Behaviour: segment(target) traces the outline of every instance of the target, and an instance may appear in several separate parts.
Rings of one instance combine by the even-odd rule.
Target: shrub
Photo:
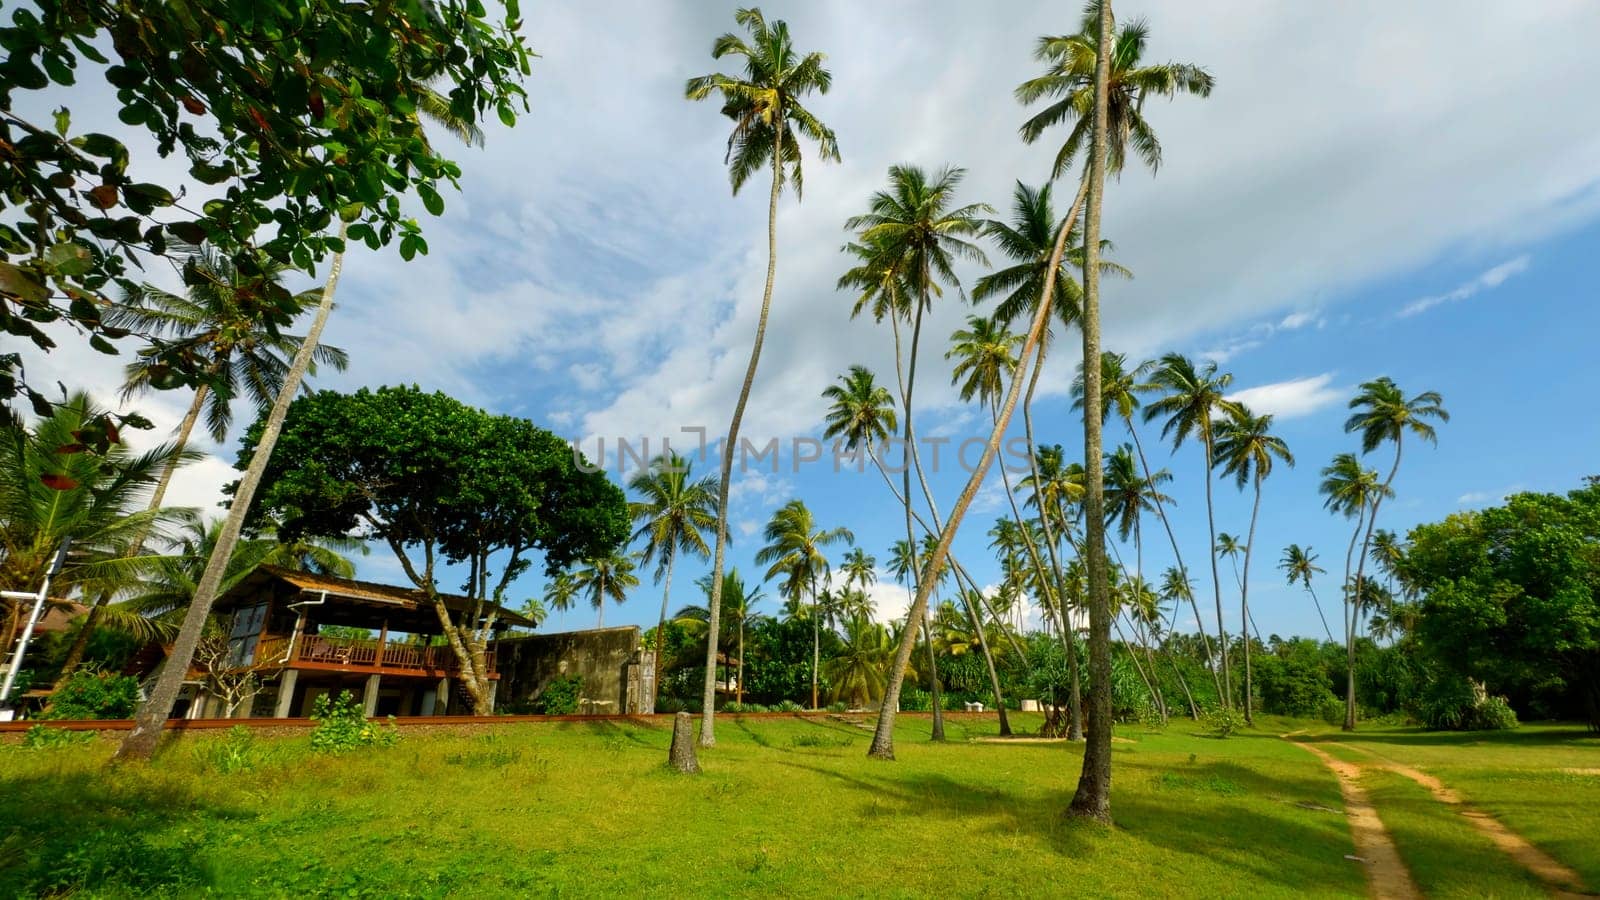
[[[51,696],[50,707],[41,718],[63,720],[88,719],[122,719],[131,717],[139,699],[139,683],[135,677],[79,669],[62,682]]]
[[[1506,730],[1516,728],[1518,723],[1515,713],[1503,697],[1488,695],[1485,686],[1479,682],[1454,676],[1445,675],[1433,679],[1423,688],[1415,710],[1416,715],[1426,728],[1433,730]]]
[[[828,705],[827,710],[833,713],[842,713],[848,710],[848,704],[843,701],[836,701]]]
[[[263,755],[254,734],[245,726],[235,725],[220,739],[205,741],[197,744],[192,751],[195,760],[202,769],[227,774],[250,771],[263,761]]]
[[[1329,696],[1321,702],[1319,713],[1323,721],[1330,725],[1340,725],[1345,721],[1346,707],[1346,702],[1337,698]]]
[[[350,691],[341,691],[336,698],[324,693],[314,701],[311,719],[316,723],[310,739],[312,749],[319,752],[340,753],[370,747],[389,747],[398,743],[399,735],[391,717],[386,725],[375,724],[368,721],[361,706]]]
[[[77,732],[35,724],[24,733],[21,745],[24,749],[33,750],[51,749],[88,743],[94,739],[95,733],[91,731]]]
[[[1201,722],[1212,736],[1222,739],[1229,737],[1243,728],[1245,724],[1242,713],[1236,710],[1218,705],[1207,709],[1202,715]]]
[[[582,690],[582,677],[575,675],[564,675],[553,679],[530,705],[534,713],[546,715],[569,715],[577,713]]]
[[[926,691],[913,687],[908,687],[901,690],[900,701],[900,710],[914,712],[929,711],[932,707],[931,695]]]
[[[772,706],[771,710],[775,712],[789,713],[802,712],[805,708],[797,702],[785,699]]]

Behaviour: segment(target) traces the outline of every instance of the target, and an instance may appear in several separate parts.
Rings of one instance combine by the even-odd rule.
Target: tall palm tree
[[[736,10],[734,19],[747,33],[749,39],[727,32],[714,41],[711,52],[713,59],[732,57],[742,62],[742,72],[735,75],[716,73],[691,78],[686,85],[686,99],[698,101],[717,94],[723,102],[721,113],[733,122],[725,157],[734,194],[762,167],[772,167],[767,226],[768,262],[763,297],[749,360],[725,441],[719,485],[710,618],[714,631],[719,616],[727,537],[728,495],[740,427],[758,367],[772,300],[777,254],[776,218],[779,195],[786,180],[792,183],[798,200],[803,188],[801,137],[815,142],[818,156],[824,160],[840,160],[835,134],[802,105],[802,99],[813,92],[826,94],[833,80],[820,52],[801,54],[794,47],[786,21],[767,22],[759,7]],[[715,649],[708,648],[700,746],[714,747]]]
[[[889,390],[876,384],[874,374],[864,366],[852,365],[846,374],[839,376],[837,384],[829,386],[822,391],[822,397],[830,403],[825,419],[824,438],[840,443],[848,450],[867,453],[882,473],[882,463],[875,449],[884,443],[896,429],[897,421],[894,399]]]
[[[1437,431],[1430,420],[1448,423],[1449,415],[1442,405],[1442,395],[1433,391],[1427,391],[1408,399],[1392,379],[1385,376],[1362,384],[1357,394],[1348,405],[1353,412],[1344,425],[1346,433],[1360,432],[1363,453],[1370,453],[1386,442],[1394,443],[1395,455],[1389,473],[1383,483],[1384,490],[1375,496],[1357,566],[1356,579],[1358,585],[1362,583],[1373,531],[1382,501],[1393,494],[1392,486],[1400,465],[1404,438],[1408,433],[1430,444],[1437,444]]]
[[[1240,405],[1224,396],[1232,380],[1231,374],[1219,372],[1214,361],[1200,366],[1181,354],[1170,353],[1163,356],[1150,375],[1151,389],[1162,394],[1145,406],[1144,418],[1147,423],[1164,417],[1162,436],[1171,438],[1174,451],[1192,436],[1197,437],[1203,450],[1209,543],[1208,547],[1214,591],[1222,676],[1223,704],[1231,708],[1231,683],[1227,632],[1222,609],[1211,471],[1215,468],[1215,443],[1214,424],[1218,418],[1236,413]]]
[[[1107,520],[1116,526],[1119,539],[1126,542],[1132,537],[1136,553],[1135,577],[1142,577],[1142,516],[1146,511],[1155,510],[1158,504],[1175,502],[1160,490],[1162,485],[1172,480],[1171,474],[1164,468],[1147,477],[1142,474],[1131,445],[1123,444],[1105,457]]]
[[[862,614],[846,619],[840,651],[826,663],[834,700],[846,700],[853,707],[860,708],[882,700],[887,679],[887,670],[893,659],[893,647],[888,629]]]
[[[1143,114],[1146,100],[1152,96],[1175,97],[1180,94],[1208,97],[1214,85],[1214,77],[1202,67],[1182,63],[1142,64],[1150,30],[1144,20],[1136,19],[1115,30],[1114,38],[1104,49],[1110,60],[1106,90],[1107,157],[1106,168],[1110,174],[1121,175],[1129,147],[1153,172],[1161,163],[1161,144]],[[1025,142],[1032,144],[1054,127],[1065,123],[1069,129],[1055,159],[1051,177],[1059,179],[1086,148],[1091,132],[1095,93],[1095,71],[1102,54],[1101,4],[1091,1],[1086,7],[1079,32],[1039,38],[1034,57],[1049,67],[1044,74],[1023,83],[1014,92],[1019,102],[1027,106],[1047,97],[1052,101],[1022,125],[1020,132]]]
[[[1291,543],[1285,549],[1278,567],[1284,572],[1288,585],[1301,584],[1310,594],[1329,641],[1335,640],[1321,608],[1312,584],[1312,577],[1317,574],[1324,574],[1325,570],[1316,565],[1317,556],[1309,546],[1303,548],[1299,545]]]
[[[642,498],[629,504],[631,518],[639,525],[632,539],[644,541],[640,562],[645,565],[656,562],[655,579],[664,584],[655,648],[658,668],[661,664],[674,563],[681,554],[689,554],[704,559],[710,553],[703,531],[716,526],[719,494],[715,480],[709,477],[696,480],[692,477],[692,462],[671,450],[659,455],[629,482],[629,488]]]
[[[1275,460],[1293,467],[1294,457],[1283,439],[1271,433],[1273,415],[1254,415],[1241,403],[1237,408],[1218,428],[1216,448],[1224,477],[1233,476],[1237,487],[1242,490],[1248,484],[1253,487],[1254,497],[1249,529],[1244,549],[1244,570],[1240,581],[1241,603],[1241,628],[1245,636],[1245,683],[1244,698],[1246,723],[1253,724],[1252,701],[1253,688],[1250,656],[1248,588],[1263,481],[1271,475]]]
[[[952,373],[952,385],[957,387],[960,398],[969,402],[975,399],[992,413],[1004,392],[1005,380],[1016,369],[1016,349],[1022,344],[1023,336],[1011,333],[994,318],[973,315],[967,318],[967,328],[951,333],[951,347],[945,354],[946,359],[955,361]]]
[[[258,313],[265,294],[286,293],[280,284],[288,267],[263,257],[258,273],[245,274],[238,271],[232,256],[209,245],[178,247],[186,255],[185,274],[191,285],[183,296],[146,284],[125,292],[122,302],[107,309],[106,324],[149,336],[153,342],[126,368],[122,399],[165,386],[170,361],[175,355],[195,361],[204,375],[179,426],[175,446],[184,449],[201,414],[205,414],[207,431],[218,444],[224,441],[233,419],[233,400],[246,393],[259,411],[266,411],[281,388],[284,374],[304,338],[279,332]],[[62,664],[63,675],[77,668],[111,595],[103,592],[96,597]],[[343,350],[329,346],[317,346],[308,373],[314,375],[316,362],[344,371],[349,359]],[[151,509],[161,507],[181,457],[175,455],[161,474],[148,502]],[[319,293],[313,289],[290,297],[292,318],[315,306]],[[143,552],[143,536],[129,543],[125,555],[136,556]]]
[[[875,251],[867,266],[900,282],[892,297],[910,305],[889,308],[896,348],[897,374],[901,373],[898,322],[903,316],[912,330],[909,354],[901,383],[902,421],[905,459],[902,486],[908,539],[914,539],[911,481],[913,469],[936,521],[940,518],[918,456],[912,413],[923,316],[946,285],[961,290],[953,265],[959,260],[987,263],[982,251],[970,240],[983,230],[979,215],[993,210],[984,203],[955,206],[955,196],[966,170],[947,166],[930,177],[920,166],[896,165],[888,169],[889,187],[873,194],[866,213],[847,219],[846,229],[859,230],[857,245]],[[944,740],[942,712],[936,703],[933,720],[934,740]]]
[[[313,320],[283,379],[283,386],[266,415],[252,459],[235,491],[232,506],[218,537],[217,547],[196,588],[195,595],[162,673],[146,700],[137,710],[135,725],[116,751],[115,759],[152,757],[167,719],[173,709],[225,573],[226,566],[241,535],[258,486],[269,462],[289,407],[309,371],[332,307],[344,260],[349,220],[359,213],[353,210],[337,210],[333,218],[337,223],[336,238],[340,249],[334,253]],[[431,119],[468,143],[482,143],[482,133],[471,119],[459,117],[436,89],[419,81],[399,85],[417,102],[417,117]],[[424,152],[433,152],[425,130],[418,130]]]
[[[790,501],[775,512],[764,529],[765,545],[756,553],[755,562],[768,566],[764,579],[783,578],[778,590],[796,611],[800,609],[803,598],[810,597],[813,631],[812,708],[818,708],[818,678],[820,663],[820,635],[821,619],[817,603],[819,582],[826,578],[830,565],[824,549],[842,543],[851,543],[854,539],[852,532],[846,527],[818,529],[811,512],[800,499]]]
[[[765,617],[752,611],[752,607],[765,597],[759,588],[748,588],[738,570],[734,567],[723,574],[723,614],[721,618],[719,644],[736,646],[737,660],[734,682],[735,702],[742,702],[744,679],[745,636],[747,629],[761,622]],[[687,606],[674,615],[674,622],[708,634],[709,606]],[[697,580],[696,584],[709,599],[712,589],[709,574]]]
[[[1379,483],[1376,470],[1363,468],[1354,453],[1344,453],[1336,456],[1330,465],[1322,470],[1323,479],[1318,489],[1325,497],[1325,508],[1356,521],[1347,553],[1342,593],[1345,605],[1344,624],[1347,655],[1346,715],[1343,730],[1355,730],[1355,640],[1359,627],[1360,605],[1357,601],[1359,577],[1353,575],[1355,549],[1362,533],[1364,522],[1382,496],[1392,492],[1385,484]]]
[[[605,555],[584,559],[572,573],[572,584],[575,596],[586,596],[591,605],[597,612],[597,627],[603,627],[603,603],[608,599],[619,605],[625,602],[628,590],[638,587],[640,582],[636,573],[637,563],[635,555],[616,549]],[[658,637],[657,650],[657,666],[660,667],[660,642]]]

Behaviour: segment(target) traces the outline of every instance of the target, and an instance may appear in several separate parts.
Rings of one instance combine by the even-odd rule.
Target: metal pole
[[[17,599],[34,599],[34,604],[20,638],[10,667],[6,673],[3,684],[0,688],[0,704],[9,703],[12,689],[23,662],[25,653],[33,631],[42,613],[48,594],[52,578],[59,573],[63,566],[70,544],[70,539],[66,539],[62,543],[38,593],[34,595],[17,592],[3,592],[5,597]]]

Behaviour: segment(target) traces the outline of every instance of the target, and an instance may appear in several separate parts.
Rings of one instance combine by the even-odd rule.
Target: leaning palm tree
[[[1248,585],[1263,482],[1272,473],[1275,459],[1293,467],[1295,460],[1284,439],[1271,433],[1273,415],[1253,415],[1243,404],[1237,404],[1237,410],[1218,427],[1216,448],[1224,477],[1233,475],[1237,487],[1242,490],[1248,484],[1253,487],[1254,497],[1249,529],[1244,548],[1243,574],[1240,580],[1241,604],[1241,628],[1244,633],[1245,674],[1244,697],[1246,723],[1253,724],[1252,701],[1252,678],[1250,652]]]
[[[619,605],[625,602],[628,590],[638,587],[640,583],[636,573],[638,561],[633,554],[617,549],[605,555],[583,559],[572,572],[572,584],[575,596],[587,598],[590,604],[597,612],[597,627],[603,627],[603,603],[608,599]]]
[[[1312,584],[1312,577],[1317,574],[1325,574],[1325,570],[1316,565],[1317,556],[1309,546],[1303,548],[1299,545],[1291,543],[1285,549],[1278,566],[1284,572],[1288,585],[1301,584],[1310,595],[1323,625],[1329,641],[1335,640],[1321,607]]]
[[[1345,602],[1344,625],[1347,657],[1346,714],[1343,729],[1349,731],[1355,730],[1355,643],[1362,608],[1357,601],[1359,577],[1353,575],[1355,549],[1363,530],[1364,523],[1381,497],[1393,492],[1379,481],[1377,471],[1362,467],[1354,453],[1344,453],[1336,456],[1330,465],[1322,470],[1323,479],[1318,489],[1325,497],[1325,508],[1356,521],[1347,553],[1342,594]]]
[[[658,456],[629,482],[630,489],[643,498],[629,503],[630,516],[639,526],[632,539],[644,541],[640,562],[645,565],[656,563],[655,580],[664,583],[662,602],[656,637],[656,657],[660,660],[664,648],[665,630],[674,564],[680,555],[689,554],[703,559],[710,554],[703,531],[716,526],[719,493],[713,478],[693,479],[691,461],[669,450]]]
[[[136,714],[135,726],[117,749],[115,758],[149,758],[154,754],[163,726],[174,706],[195,651],[198,646],[234,548],[239,541],[258,486],[269,463],[289,407],[312,364],[323,331],[330,315],[348,241],[348,222],[359,213],[357,209],[341,209],[332,217],[337,223],[336,237],[338,244],[309,329],[283,377],[283,386],[265,417],[252,460],[235,490],[232,506],[219,536],[216,551],[207,565],[161,676]],[[470,143],[482,143],[482,133],[470,118],[461,118],[437,90],[426,83],[410,81],[396,85],[416,102],[416,116],[436,122],[455,136]],[[425,130],[416,131],[424,153],[433,152]]]
[[[1239,410],[1239,404],[1226,398],[1225,393],[1232,380],[1231,374],[1219,372],[1214,361],[1200,366],[1181,354],[1169,353],[1162,357],[1150,376],[1151,389],[1162,394],[1145,407],[1144,418],[1147,423],[1163,417],[1162,437],[1171,437],[1174,451],[1192,436],[1197,437],[1202,447],[1209,537],[1208,551],[1213,579],[1222,677],[1223,705],[1231,708],[1231,683],[1227,634],[1222,607],[1212,484],[1212,473],[1215,466],[1215,443],[1214,424],[1219,417],[1230,415]]]
[[[767,223],[768,262],[763,297],[749,359],[724,444],[719,486],[710,614],[713,629],[719,617],[727,537],[728,495],[740,426],[757,371],[772,299],[777,254],[776,221],[778,201],[784,182],[791,182],[798,200],[803,189],[801,136],[815,142],[820,159],[838,161],[840,157],[834,133],[800,103],[807,94],[828,92],[832,79],[821,53],[800,54],[793,45],[786,21],[767,22],[759,8],[736,10],[735,21],[746,30],[749,39],[727,32],[714,41],[711,52],[714,59],[729,57],[742,61],[743,71],[735,75],[716,73],[691,78],[686,85],[686,98],[699,101],[717,94],[723,103],[721,113],[733,122],[725,157],[735,195],[757,171],[770,165],[772,172]],[[708,648],[700,745],[714,746],[715,648]]]
[[[1395,452],[1393,463],[1383,483],[1384,490],[1375,496],[1357,564],[1356,580],[1359,585],[1362,581],[1379,507],[1385,497],[1393,495],[1392,486],[1400,465],[1404,438],[1408,433],[1430,444],[1437,444],[1437,432],[1430,420],[1448,423],[1449,415],[1442,405],[1442,397],[1438,392],[1427,391],[1408,399],[1397,385],[1387,376],[1362,384],[1356,397],[1348,404],[1354,412],[1345,423],[1345,432],[1360,432],[1363,453],[1370,453],[1386,441],[1394,444]]]
[[[178,356],[195,361],[202,373],[188,410],[178,428],[175,447],[185,449],[197,422],[204,412],[207,433],[220,445],[233,422],[233,400],[246,394],[260,412],[266,410],[282,387],[284,375],[304,338],[280,332],[258,313],[264,294],[286,293],[281,284],[288,267],[263,257],[257,273],[241,274],[230,255],[208,245],[178,247],[186,255],[185,274],[191,285],[182,296],[148,284],[127,291],[121,303],[109,307],[104,320],[109,325],[149,336],[152,342],[126,369],[122,399],[167,386],[170,359]],[[63,675],[77,668],[111,595],[102,591],[95,599],[62,664]],[[345,370],[349,356],[341,349],[321,344],[315,348],[308,374],[314,375],[317,362]],[[161,507],[181,457],[175,454],[161,474],[148,502],[151,509]],[[289,297],[289,316],[296,318],[316,305],[319,291],[309,290]],[[138,557],[143,551],[144,535],[129,543],[125,555]]]
[[[764,530],[765,545],[756,553],[755,562],[768,566],[764,579],[782,578],[778,589],[795,611],[801,611],[803,598],[810,597],[813,631],[812,708],[818,708],[818,676],[820,664],[820,636],[821,618],[818,608],[818,586],[826,577],[830,567],[824,548],[854,541],[854,536],[848,528],[819,529],[811,512],[800,499],[790,501],[774,513]]]

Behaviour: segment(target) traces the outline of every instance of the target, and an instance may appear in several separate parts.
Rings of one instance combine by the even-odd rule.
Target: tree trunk
[[[1071,612],[1067,604],[1064,575],[1057,550],[1057,541],[1042,493],[1039,498],[1039,515],[1054,578],[1056,605],[1061,637],[1069,671],[1068,726],[1067,736],[1070,741],[1081,741],[1084,737],[1080,677],[1074,628],[1071,623]],[[1045,348],[1041,347],[1023,404],[1023,415],[1031,472],[1037,490],[1042,489],[1036,455],[1036,444],[1031,422],[1031,403],[1043,368]],[[1080,188],[1080,197],[1087,197],[1087,179]],[[1074,215],[1067,222],[1075,221],[1079,203],[1074,203]]]
[[[1244,693],[1244,716],[1247,725],[1253,725],[1252,698],[1253,683],[1252,679],[1250,638],[1249,625],[1251,621],[1248,603],[1248,582],[1261,496],[1261,475],[1258,468],[1254,479],[1255,495],[1245,551],[1243,576],[1240,580],[1242,619],[1242,626],[1244,630],[1244,658],[1245,670]]]
[[[1314,590],[1307,581],[1305,586],[1312,599],[1329,640],[1331,642],[1336,640],[1333,635],[1320,605],[1320,602]]]
[[[1343,595],[1344,599],[1343,616],[1347,656],[1346,713],[1343,731],[1354,731],[1356,715],[1355,684],[1355,637],[1357,608],[1357,598],[1353,591],[1352,572],[1354,551],[1361,534],[1367,510],[1364,504],[1360,511],[1347,552]]]
[[[668,768],[683,774],[697,774],[701,771],[698,764],[694,745],[693,724],[692,716],[687,712],[678,712],[674,718],[674,727],[669,751]]]
[[[776,120],[772,161],[773,177],[769,198],[768,233],[769,258],[762,303],[750,358],[723,448],[717,517],[717,532],[713,563],[711,596],[708,605],[708,625],[711,634],[716,634],[718,629],[727,537],[729,492],[733,461],[738,450],[739,430],[757,370],[771,306],[776,267],[776,214],[782,178],[783,121],[780,115]],[[702,723],[699,741],[701,747],[715,747],[715,669],[716,641],[708,641],[707,667],[703,693]]]
[[[821,616],[816,587],[815,576],[811,580],[813,631],[813,658],[811,670],[812,689],[811,710],[819,709],[818,687],[819,683],[820,649],[820,622]]]
[[[944,527],[925,571],[935,571],[948,554],[951,543],[997,452],[1005,429],[1016,406],[1021,390],[1022,370],[1037,347],[1048,320],[1055,279],[1055,269],[1059,266],[1068,230],[1063,227],[1058,234],[1040,304],[1019,356],[1019,369],[1013,376],[1000,417],[992,430],[978,465],[969,477]],[[924,579],[919,584],[907,616],[908,626],[904,631],[890,674],[873,739],[868,752],[868,757],[893,760],[893,732],[898,696],[915,642],[915,629],[908,624],[917,620],[925,612],[931,585]]]
[[[308,334],[297,351],[261,433],[251,463],[240,482],[213,551],[200,580],[168,660],[149,698],[137,710],[135,727],[118,747],[114,760],[151,758],[185,679],[206,622],[221,585],[228,563],[240,539],[243,524],[278,438],[289,407],[299,390],[330,313],[344,255],[342,250],[334,256],[320,302]],[[346,224],[340,216],[338,237],[343,241],[346,236]]]
[[[191,406],[180,424],[172,458],[165,465],[146,509],[155,510],[161,507],[175,472],[182,461],[182,457],[209,390],[204,383],[197,387]],[[100,593],[88,611],[62,665],[57,681],[62,681],[78,668],[86,651],[88,643],[104,609],[114,594],[109,590]],[[151,526],[145,525],[130,544],[123,558],[139,557]]]
[[[670,589],[675,559],[674,545],[669,543],[665,550],[665,572],[663,597],[655,644],[655,655],[657,675],[654,681],[654,705],[659,705],[662,666],[663,662],[665,627],[670,597]],[[709,639],[713,645],[716,644],[714,630]],[[714,666],[714,645],[711,657]],[[600,602],[603,608],[603,596]]]
[[[1112,35],[1111,0],[1099,0],[1099,45],[1096,68],[1088,202],[1085,217],[1084,291],[1081,330],[1083,339],[1087,572],[1090,617],[1090,691],[1086,744],[1079,783],[1070,807],[1072,815],[1110,823],[1112,714],[1110,636],[1112,614],[1104,531],[1099,292],[1100,236],[1107,149],[1107,105]]]
[[[910,477],[914,467],[920,480],[922,476],[913,423],[913,411],[912,398],[914,393],[923,310],[929,300],[923,291],[913,317],[911,345],[903,398],[903,429],[905,444],[904,453],[903,490],[906,502],[906,524],[914,568],[916,560],[916,549],[912,523],[913,509]],[[941,742],[946,739],[942,712],[939,678],[925,606],[921,625],[928,642],[928,654],[932,721],[931,740]],[[933,568],[928,568],[923,576],[933,578],[936,586],[938,576]],[[925,494],[927,490],[925,479],[922,483]]]
[[[1352,604],[1351,623],[1347,650],[1349,670],[1347,681],[1347,699],[1346,720],[1342,730],[1354,731],[1356,727],[1355,664],[1355,636],[1360,626],[1361,604],[1365,596],[1364,577],[1365,564],[1370,551],[1370,543],[1379,509],[1385,495],[1389,493],[1401,461],[1403,431],[1396,436],[1396,454],[1391,470],[1383,485],[1384,489],[1374,497],[1361,546],[1361,553],[1356,562],[1356,572],[1354,584],[1355,593]]]
[[[1232,708],[1232,703],[1228,635],[1226,629],[1220,591],[1220,573],[1217,559],[1212,482],[1213,458],[1213,441],[1209,423],[1203,423],[1201,429],[1205,466],[1205,491],[1207,507],[1209,544],[1208,551],[1213,579],[1216,612],[1218,627],[1222,681],[1222,691],[1221,702],[1224,708]]]
[[[961,591],[964,605],[967,611],[970,624],[979,640],[979,645],[984,658],[999,719],[999,733],[1003,738],[1012,734],[1008,719],[1007,712],[997,670],[990,650],[988,641],[983,632],[981,621],[974,610],[966,591]]]

